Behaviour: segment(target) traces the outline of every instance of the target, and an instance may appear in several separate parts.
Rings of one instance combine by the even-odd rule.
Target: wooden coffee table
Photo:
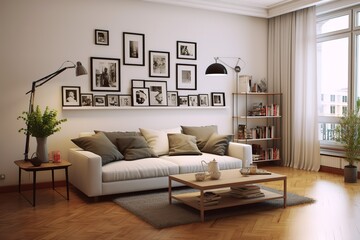
[[[212,180],[208,179],[204,181],[195,181],[195,173],[172,175],[169,176],[169,203],[171,204],[173,199],[180,201],[200,211],[201,221],[204,221],[204,215],[205,211],[210,210],[242,205],[265,201],[266,200],[283,198],[284,202],[284,209],[286,206],[286,192],[287,176],[273,173],[269,175],[253,175],[243,176],[238,168],[231,170],[221,170],[221,178],[218,180]],[[269,182],[271,181],[283,181],[283,194],[279,194],[261,189],[261,191],[266,195],[263,197],[248,199],[232,197],[230,193],[230,187],[235,187],[247,184],[252,184],[265,182]],[[178,182],[194,189],[199,190],[199,192],[186,193],[174,195],[172,193],[172,181]],[[204,204],[204,193],[207,191],[217,192],[222,197],[217,205],[206,206]]]

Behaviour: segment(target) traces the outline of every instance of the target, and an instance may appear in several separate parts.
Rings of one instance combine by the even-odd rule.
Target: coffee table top
[[[169,180],[173,180],[179,182],[196,189],[202,190],[218,188],[226,187],[237,186],[244,184],[250,184],[271,181],[282,180],[286,180],[286,175],[282,175],[274,173],[267,175],[243,175],[240,173],[240,169],[233,169],[229,170],[221,170],[221,175],[220,179],[216,180],[212,180],[207,178],[205,181],[196,181],[195,177],[195,173],[182,174],[172,175],[169,176]]]

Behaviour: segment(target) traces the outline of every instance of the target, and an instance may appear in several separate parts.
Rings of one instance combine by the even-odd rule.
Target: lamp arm
[[[241,67],[239,66],[239,62],[241,61],[245,64],[246,64],[241,58],[237,57],[227,57],[228,58],[238,59],[237,60],[235,67],[232,67],[218,57],[215,57],[215,61],[218,61],[225,65],[233,70],[237,73],[239,73],[241,71]],[[226,58],[224,57],[220,57],[223,58]]]
[[[44,77],[38,80],[34,81],[33,81],[32,85],[32,89],[25,94],[27,94],[31,92],[35,92],[35,88],[42,86],[44,84],[67,69],[71,68],[75,68],[75,65],[71,66],[64,67]]]

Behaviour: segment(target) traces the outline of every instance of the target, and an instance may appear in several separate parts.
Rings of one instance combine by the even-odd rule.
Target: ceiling
[[[295,11],[309,6],[318,5],[326,3],[340,1],[338,0],[143,0],[141,1],[169,4],[187,7],[190,7],[204,9],[231,13],[244,15],[257,17],[268,18],[276,16],[293,11]]]

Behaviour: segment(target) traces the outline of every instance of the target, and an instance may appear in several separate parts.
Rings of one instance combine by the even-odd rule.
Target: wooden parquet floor
[[[49,239],[84,240],[94,239],[161,240],[175,239],[182,240],[190,239],[213,240],[233,240],[237,239],[252,240],[360,240],[360,181],[355,184],[344,184],[342,176],[328,173],[303,171],[290,168],[276,167],[265,167],[265,169],[288,176],[288,191],[316,199],[316,203],[271,210],[261,211],[250,205],[250,210],[244,215],[191,224],[158,230],[154,228],[112,202],[112,198],[117,196],[104,197],[95,202],[85,197],[75,189],[71,188],[69,202],[51,189],[39,189],[37,205],[34,209],[18,192],[4,193],[0,194],[0,240],[16,239],[37,240]],[[266,185],[280,190],[282,182],[266,183]],[[65,195],[65,187],[58,190]],[[31,191],[26,191],[26,195],[31,198]]]

